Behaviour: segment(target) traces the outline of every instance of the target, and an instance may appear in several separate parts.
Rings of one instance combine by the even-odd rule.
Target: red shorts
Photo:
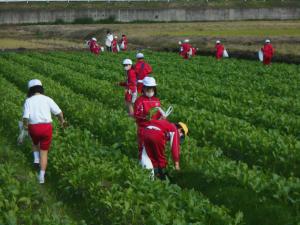
[[[34,145],[38,145],[40,146],[40,150],[49,150],[51,144],[52,138],[52,124],[48,123],[44,124],[30,124],[28,128],[29,128],[29,133],[31,137],[34,144]]]

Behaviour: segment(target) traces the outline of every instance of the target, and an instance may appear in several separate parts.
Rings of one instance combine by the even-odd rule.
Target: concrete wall
[[[229,9],[205,9],[201,8],[187,9],[84,9],[80,10],[70,9],[48,10],[3,10],[0,9],[0,24],[40,23],[53,22],[60,19],[66,22],[72,22],[76,19],[81,18],[92,18],[95,20],[102,20],[113,16],[118,21],[127,22],[140,20],[153,21],[207,21],[230,20],[249,20],[260,19],[283,20],[289,20],[300,19],[300,8],[264,8],[242,9],[235,8]]]

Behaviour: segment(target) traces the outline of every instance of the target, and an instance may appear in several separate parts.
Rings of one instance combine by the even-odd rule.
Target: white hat
[[[118,37],[119,36],[115,36],[113,37],[117,39]]]
[[[180,45],[183,43],[180,41],[177,43]]]
[[[142,53],[137,53],[136,56],[137,59],[144,58],[144,54]]]
[[[184,42],[184,43],[188,43],[189,41],[189,39],[185,39]]]
[[[267,39],[266,38],[265,43],[270,43],[270,41],[271,40]]]
[[[133,64],[131,59],[124,59],[123,61],[123,65],[132,65]]]
[[[94,36],[92,39],[93,41],[97,41],[97,40]]]
[[[146,76],[143,80],[143,85],[148,87],[152,87],[157,86],[155,79],[152,77],[147,76],[147,78]]]
[[[42,85],[41,81],[37,79],[32,79],[34,80],[30,80],[28,83],[28,89],[32,88],[30,87],[38,86],[42,86]]]
[[[220,44],[221,42],[222,41],[218,40],[217,39],[216,44]]]

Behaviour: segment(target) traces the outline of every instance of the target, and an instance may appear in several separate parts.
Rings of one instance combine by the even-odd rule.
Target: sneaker
[[[40,184],[44,184],[45,183],[45,179],[44,176],[39,175],[39,182]]]

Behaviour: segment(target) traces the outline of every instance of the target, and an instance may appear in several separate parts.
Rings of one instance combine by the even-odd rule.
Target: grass
[[[79,44],[73,41],[64,40],[56,39],[39,39],[21,40],[13,38],[0,38],[0,49],[20,49],[24,48],[29,49],[53,49],[71,48],[73,49],[80,48],[84,45],[83,44]]]

